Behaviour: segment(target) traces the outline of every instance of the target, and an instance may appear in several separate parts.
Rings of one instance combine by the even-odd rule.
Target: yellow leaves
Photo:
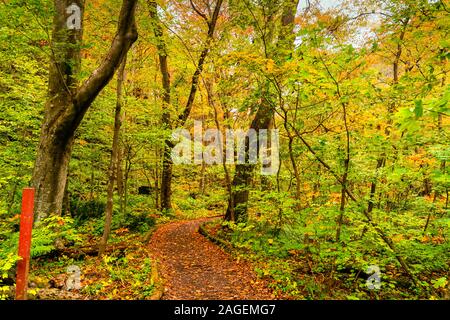
[[[27,292],[28,294],[33,296],[37,294],[38,293],[38,289],[34,289],[34,288],[32,289],[28,289]]]
[[[431,165],[435,164],[436,160],[433,158],[429,158],[425,151],[421,150],[421,152],[414,154],[408,157],[407,158],[408,161],[413,164],[417,166]]]
[[[220,64],[230,64],[234,67],[239,67],[245,70],[252,71],[257,71],[266,73],[271,74],[279,74],[283,73],[296,71],[298,66],[298,61],[291,61],[284,63],[281,65],[277,65],[273,59],[264,58],[259,55],[253,53],[253,52],[240,51],[238,52],[233,52],[227,55],[220,60]]]
[[[275,62],[271,59],[267,59],[265,67],[265,71],[269,73],[273,73],[276,67]]]
[[[330,202],[336,203],[340,203],[341,199],[341,193],[335,192],[334,192],[330,194]]]

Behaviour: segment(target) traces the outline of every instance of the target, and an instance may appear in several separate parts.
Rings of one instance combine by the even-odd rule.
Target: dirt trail
[[[150,248],[152,255],[159,260],[159,272],[165,283],[165,291],[162,299],[167,300],[192,299],[273,299],[270,291],[261,280],[257,279],[249,263],[233,259],[230,255],[198,233],[198,227],[208,219],[201,219],[197,220],[177,222],[162,226],[152,236],[150,243]]]

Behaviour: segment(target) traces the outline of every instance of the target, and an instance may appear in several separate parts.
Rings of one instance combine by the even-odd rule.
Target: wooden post
[[[20,221],[20,231],[18,255],[22,259],[18,261],[16,281],[16,300],[26,300],[27,298],[28,276],[30,257],[31,240],[33,220],[34,198],[35,188],[24,188],[22,196],[22,205]]]

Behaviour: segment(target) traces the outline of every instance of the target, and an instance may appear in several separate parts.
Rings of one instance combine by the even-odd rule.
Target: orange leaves
[[[114,232],[118,235],[122,235],[129,232],[129,229],[127,228],[120,228],[118,229]]]
[[[401,234],[397,234],[392,237],[392,241],[396,243],[401,242],[403,239],[404,241],[404,236]]]
[[[78,139],[77,142],[80,146],[84,146],[88,144],[88,142],[87,141],[82,139]]]
[[[425,152],[426,151],[421,150],[420,152],[407,157],[407,159],[410,163],[421,167],[425,165],[433,165],[437,162],[436,161],[434,158],[430,158]]]
[[[12,222],[16,220],[20,219],[20,215],[18,214],[15,215],[7,220],[10,222]]]
[[[341,199],[341,193],[336,192],[332,192],[330,195],[330,202],[335,203],[340,203]]]
[[[432,236],[424,235],[421,240],[422,243],[429,243],[438,244],[442,244],[445,242],[445,238],[444,237],[440,235],[436,236]]]

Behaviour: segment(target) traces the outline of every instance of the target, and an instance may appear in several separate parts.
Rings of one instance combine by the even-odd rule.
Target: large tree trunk
[[[103,61],[82,85],[78,86],[77,76],[81,66],[80,46],[82,38],[84,6],[84,0],[54,0],[55,14],[53,24],[52,50],[53,54],[50,64],[49,83],[49,98],[45,107],[45,112],[33,175],[33,185],[36,189],[35,206],[36,222],[51,214],[61,214],[68,167],[71,155],[75,132],[92,102],[113,76],[125,55],[137,37],[134,15],[137,0],[123,0],[119,18],[118,30]],[[68,30],[67,21],[72,14],[65,11],[73,4],[77,5],[80,9],[81,28]]]
[[[249,187],[252,180],[255,164],[247,163],[247,159],[249,150],[249,145],[247,140],[245,146],[246,159],[244,164],[237,164],[233,181],[233,192],[229,202],[225,216],[225,220],[230,221],[232,220],[244,223],[247,219],[247,210],[249,194]],[[293,32],[295,14],[298,6],[298,0],[287,0],[281,16],[281,29],[274,50],[273,57],[279,64],[285,57],[285,52],[293,49],[293,40],[290,36]],[[265,97],[259,107],[251,124],[250,129],[254,129],[258,135],[260,129],[269,129],[274,112],[274,110],[269,100],[271,96],[267,88]],[[234,220],[231,214],[234,212]],[[267,47],[265,51],[267,54]],[[268,27],[273,28],[273,26]]]
[[[112,149],[108,174],[109,176],[107,190],[107,201],[105,213],[105,222],[103,235],[99,244],[99,250],[98,255],[101,256],[104,252],[110,235],[114,200],[113,198],[114,194],[114,185],[116,178],[118,160],[119,146],[119,140],[121,124],[121,113],[123,102],[123,96],[122,92],[125,75],[126,57],[125,55],[118,73],[117,84],[117,98],[115,111],[114,126]]]
[[[249,163],[249,139],[246,139],[245,144],[245,161],[241,164],[237,164],[234,177],[232,183],[232,195],[231,195],[225,216],[225,220],[230,221],[245,222],[247,219],[247,206],[249,195],[249,189],[256,164]],[[269,128],[273,115],[274,110],[269,103],[263,100],[263,102],[258,109],[250,127],[252,129],[258,134],[260,129],[265,129]]]

